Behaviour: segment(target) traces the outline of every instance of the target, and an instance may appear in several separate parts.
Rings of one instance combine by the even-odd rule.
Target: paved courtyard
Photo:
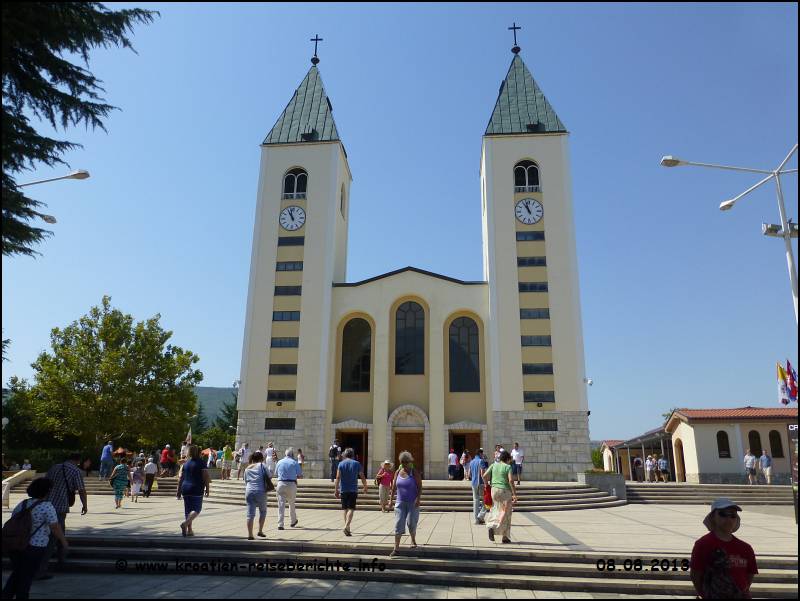
[[[512,516],[512,548],[528,550],[642,552],[690,553],[694,541],[707,532],[701,521],[708,511],[705,507],[693,505],[634,505],[613,508],[532,513],[518,512]],[[67,531],[71,534],[88,534],[99,531],[112,534],[180,536],[179,523],[183,518],[183,502],[170,497],[154,497],[133,503],[126,499],[121,510],[115,510],[113,496],[89,495],[89,514],[80,516],[80,500],[67,518]],[[359,543],[385,545],[393,545],[393,515],[370,511],[355,512],[351,538],[342,533],[342,511],[298,508],[299,528],[287,528],[283,531],[277,531],[277,508],[270,504],[265,529],[267,540],[253,542],[268,545],[270,540]],[[759,555],[797,555],[798,533],[793,506],[746,506],[742,514],[742,527],[736,535],[750,543]],[[422,545],[493,548],[502,546],[488,540],[486,528],[472,524],[471,514],[466,512],[434,513],[422,512],[418,526],[417,541]],[[194,526],[197,537],[225,537],[246,538],[245,507],[206,503]],[[24,498],[22,494],[11,494],[11,507]],[[3,519],[8,515],[4,508]]]
[[[467,587],[288,578],[255,578],[219,575],[140,575],[59,573],[52,580],[35,582],[31,598],[184,598],[209,594],[216,598],[543,598],[624,598],[628,595],[520,590]],[[580,551],[606,551],[622,558],[639,553],[675,553],[689,555],[694,540],[706,532],[701,522],[707,510],[702,506],[630,505],[605,509],[513,514],[512,548],[543,552]],[[69,534],[101,533],[180,538],[178,523],[182,519],[183,503],[167,497],[145,499],[136,504],[126,500],[121,510],[114,510],[112,496],[89,495],[89,514],[72,513],[66,520]],[[271,540],[307,541],[389,546],[393,543],[393,515],[365,511],[357,512],[352,527],[353,537],[345,537],[341,530],[341,511],[298,509],[299,528],[277,531],[277,508],[269,506],[266,528],[267,539],[253,541],[254,548],[269,549]],[[757,555],[797,556],[798,536],[793,507],[744,507],[740,537],[754,546]],[[420,545],[489,548],[501,546],[488,540],[485,527],[475,526],[467,512],[421,514],[417,538]],[[245,538],[244,507],[207,503],[195,524],[196,539]],[[11,507],[24,497],[15,493],[11,497]],[[4,521],[9,512],[3,509]]]

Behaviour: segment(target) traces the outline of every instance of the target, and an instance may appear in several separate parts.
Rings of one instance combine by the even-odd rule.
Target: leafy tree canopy
[[[73,126],[83,123],[87,127],[106,129],[102,121],[114,107],[104,102],[101,82],[86,68],[68,61],[64,56],[79,55],[88,68],[89,51],[94,48],[114,46],[133,49],[128,36],[134,24],[152,22],[157,11],[138,9],[110,10],[98,2],[6,2],[2,4],[2,165],[2,252],[4,256],[17,254],[30,255],[38,254],[32,247],[52,233],[30,224],[31,219],[43,216],[37,209],[43,205],[18,189],[14,174],[31,169],[39,162],[47,165],[66,164],[61,157],[66,151],[81,147],[78,144],[41,135],[30,122],[29,115],[49,122],[53,128]]]
[[[159,314],[143,322],[134,323],[133,317],[111,307],[111,298],[105,295],[101,306],[92,308],[88,314],[64,328],[54,328],[51,333],[52,352],[42,352],[32,365],[35,372],[33,385],[13,376],[10,381],[15,410],[38,431],[48,433],[57,440],[77,439],[84,448],[101,445],[108,438],[123,446],[151,448],[184,439],[189,418],[196,413],[197,399],[193,389],[204,376],[192,367],[200,360],[192,352],[167,343],[173,334],[161,328]]]
[[[224,403],[219,413],[214,422],[214,427],[224,431],[235,432],[237,424],[237,419],[238,413],[237,409],[238,399],[238,388],[232,393],[232,397],[230,401]]]

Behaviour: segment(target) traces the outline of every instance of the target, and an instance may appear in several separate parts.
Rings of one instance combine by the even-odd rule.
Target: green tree
[[[221,449],[226,444],[230,445],[233,449],[235,434],[215,426],[205,430],[196,437],[193,436],[193,443],[197,445],[202,449],[211,447],[217,450]]]
[[[163,330],[159,323],[160,315],[135,324],[133,317],[111,307],[110,297],[104,296],[100,307],[93,307],[88,314],[63,329],[55,328],[51,331],[52,353],[42,352],[33,364],[35,382],[31,385],[13,376],[10,382],[16,408],[22,419],[28,419],[37,431],[47,433],[60,442],[74,437],[84,448],[96,447],[109,438],[122,445],[149,448],[171,441],[181,441],[186,433],[186,416],[191,415],[198,403],[193,389],[203,378],[202,373],[192,367],[200,359],[190,351],[168,344],[173,332]]]
[[[98,2],[7,2],[2,5],[2,250],[3,256],[19,254],[30,255],[39,254],[32,248],[52,232],[30,225],[31,219],[43,216],[37,209],[44,204],[29,197],[18,188],[14,174],[33,169],[38,162],[47,165],[66,164],[61,155],[82,145],[65,140],[57,140],[40,134],[31,123],[30,117],[49,122],[53,128],[79,125],[106,130],[103,121],[114,107],[104,102],[102,82],[89,71],[89,51],[95,48],[114,46],[133,49],[128,37],[135,23],[151,23],[158,11],[138,9],[110,10]],[[87,68],[64,59],[64,54],[81,56]]]
[[[673,412],[680,408],[676,407],[673,407],[667,412],[662,414],[662,419],[666,422],[667,419],[671,416]]]
[[[191,427],[194,440],[195,433],[199,434],[203,432],[209,428],[208,420],[205,414],[202,404],[198,402],[197,405],[197,409],[195,417],[191,420]]]
[[[223,403],[218,415],[214,422],[214,427],[227,431],[231,431],[235,432],[237,424],[238,410],[237,411],[238,397],[238,387],[232,393],[232,398],[230,401]]]
[[[596,448],[591,451],[592,462],[594,467],[602,469],[603,467],[603,460],[601,450],[601,448]]]

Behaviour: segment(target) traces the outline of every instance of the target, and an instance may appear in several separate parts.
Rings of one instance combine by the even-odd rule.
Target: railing
[[[515,186],[514,193],[536,193],[541,192],[541,185],[534,185],[532,186]]]
[[[294,193],[283,193],[282,199],[305,199],[306,197],[306,192],[298,192]]]

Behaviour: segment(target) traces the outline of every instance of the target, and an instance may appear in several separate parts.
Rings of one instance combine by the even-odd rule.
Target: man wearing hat
[[[752,546],[732,535],[740,526],[740,507],[728,498],[719,498],[712,503],[711,510],[702,522],[710,532],[695,542],[692,552],[690,565],[692,582],[703,599],[750,598],[750,589],[754,576],[758,571],[754,552]]]

